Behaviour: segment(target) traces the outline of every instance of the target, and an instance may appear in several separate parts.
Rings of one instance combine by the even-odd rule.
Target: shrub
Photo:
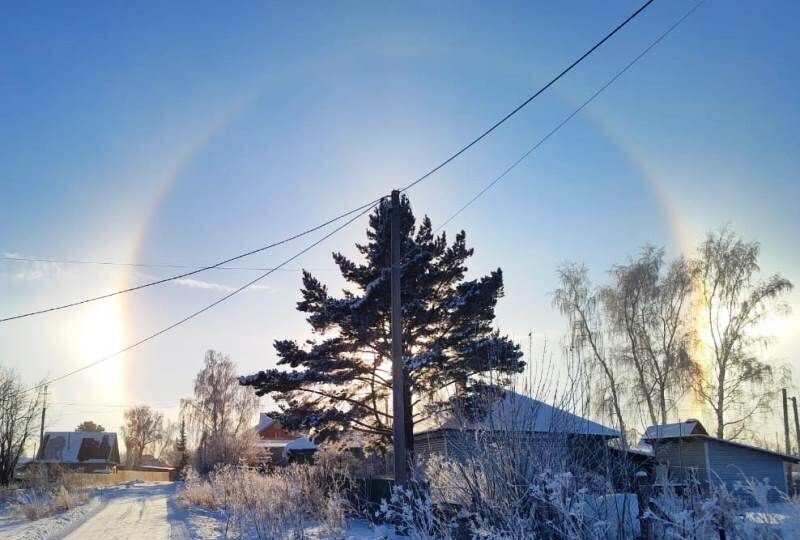
[[[305,526],[321,522],[332,535],[340,535],[344,529],[348,507],[343,490],[346,484],[346,473],[342,471],[332,461],[317,465],[295,464],[263,474],[250,468],[225,466],[220,467],[203,479],[192,473],[188,474],[185,487],[178,493],[178,501],[185,506],[198,506],[222,512],[228,526],[259,539],[303,538]]]

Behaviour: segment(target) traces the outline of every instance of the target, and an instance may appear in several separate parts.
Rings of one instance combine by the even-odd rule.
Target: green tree
[[[87,420],[77,426],[75,431],[80,432],[104,432],[105,428],[101,425],[94,422],[95,421]]]
[[[275,341],[279,367],[241,378],[241,384],[254,387],[258,395],[270,395],[280,407],[279,421],[290,429],[311,429],[321,438],[336,438],[349,429],[363,433],[382,449],[392,440],[391,388],[390,287],[390,203],[384,199],[370,216],[366,243],[355,245],[364,261],[358,263],[338,252],[332,256],[349,288],[339,297],[330,294],[327,287],[308,272],[303,273],[302,299],[296,308],[305,314],[313,331],[321,337],[301,345],[292,340]],[[408,199],[402,196],[400,209],[402,268],[401,289],[404,356],[407,385],[405,400],[410,411],[406,424],[407,440],[412,441],[413,425],[429,416],[433,409],[451,406],[454,400],[469,400],[481,396],[487,388],[488,373],[500,378],[499,382],[524,369],[519,346],[493,328],[496,302],[503,294],[503,278],[500,268],[479,279],[465,280],[466,262],[474,251],[467,247],[463,230],[448,244],[445,234],[435,235],[427,216],[417,227]]]

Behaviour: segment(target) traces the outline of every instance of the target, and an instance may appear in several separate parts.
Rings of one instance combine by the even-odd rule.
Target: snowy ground
[[[102,489],[85,505],[57,515],[31,522],[22,518],[0,517],[0,540],[111,540],[134,539],[159,540],[206,540],[224,538],[225,523],[220,516],[210,512],[183,509],[174,502],[176,483],[165,482],[161,483],[135,483]],[[344,537],[350,540],[386,538],[385,533],[374,530],[366,523],[353,522]],[[326,538],[320,527],[309,527],[308,532],[309,540],[321,540]]]

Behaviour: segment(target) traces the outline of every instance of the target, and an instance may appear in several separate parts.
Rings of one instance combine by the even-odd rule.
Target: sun
[[[113,297],[106,300],[94,303],[87,307],[76,328],[78,353],[82,365],[98,360],[118,351],[124,347],[123,306],[119,297]],[[86,372],[91,374],[87,379],[89,390],[86,397],[91,396],[90,401],[120,401],[124,399],[123,375],[120,358],[112,358],[97,365]]]

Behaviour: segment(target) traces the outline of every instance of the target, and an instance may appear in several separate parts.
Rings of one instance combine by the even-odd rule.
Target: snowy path
[[[60,537],[66,540],[109,540],[139,538],[150,540],[168,540],[172,538],[186,538],[185,527],[176,527],[178,535],[171,536],[168,499],[174,492],[174,484],[170,483],[131,485],[110,495],[105,501],[101,509],[67,534]]]

